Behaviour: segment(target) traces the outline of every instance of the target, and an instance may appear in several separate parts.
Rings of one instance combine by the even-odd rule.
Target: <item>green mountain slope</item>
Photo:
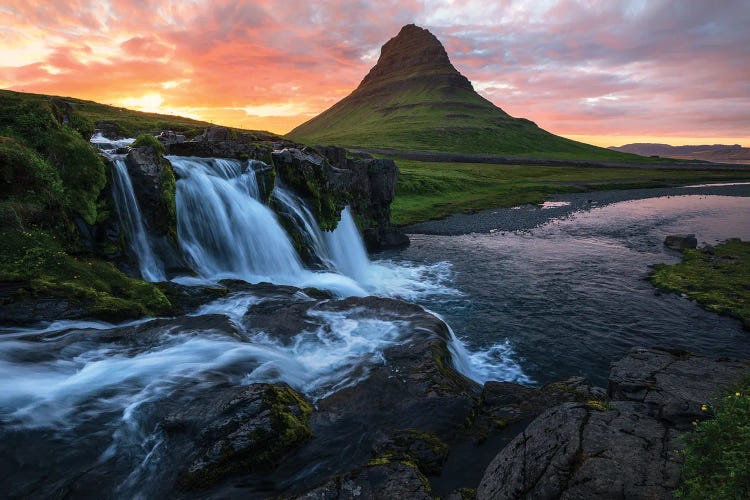
[[[475,92],[470,82],[455,69],[441,43],[428,31],[413,25],[408,25],[383,46],[378,62],[351,94],[318,116],[292,130],[287,136],[293,140],[311,144],[330,144],[406,150],[504,154],[510,155],[625,160],[635,158],[630,155],[612,151],[563,138],[545,131],[529,120],[512,117]]]

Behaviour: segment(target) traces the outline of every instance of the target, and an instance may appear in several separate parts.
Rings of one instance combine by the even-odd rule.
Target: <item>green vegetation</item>
[[[0,90],[0,103],[4,106],[10,103],[24,103],[35,107],[46,106],[52,103],[59,110],[56,114],[59,122],[64,123],[67,114],[68,125],[85,137],[89,137],[93,132],[95,123],[103,121],[113,123],[121,135],[127,137],[134,137],[141,133],[149,132],[156,133],[164,129],[172,130],[192,137],[199,134],[207,127],[209,123],[177,116],[140,112],[80,99],[55,97],[38,94],[23,93],[4,90]]]
[[[441,218],[456,212],[542,203],[550,194],[624,188],[657,187],[689,182],[750,178],[750,172],[722,171],[625,169],[593,167],[539,166],[529,166],[465,163],[445,163],[397,160],[400,173],[395,200],[392,206],[392,220],[400,226],[427,220]]]
[[[135,148],[140,147],[145,147],[149,146],[153,148],[155,152],[159,155],[165,155],[165,148],[163,144],[154,136],[150,134],[140,134],[131,146]]]
[[[319,144],[381,148],[411,151],[436,151],[470,153],[504,154],[524,157],[577,158],[626,161],[633,160],[645,161],[643,157],[613,151],[563,138],[545,131],[529,120],[511,117],[472,90],[460,88],[435,87],[427,77],[410,80],[405,88],[395,87],[391,90],[359,97],[357,91],[328,110],[287,134],[291,139],[309,144]]]
[[[750,242],[743,242],[739,240],[730,240],[714,247],[684,251],[682,263],[674,265],[659,264],[655,266],[651,278],[653,284],[658,287],[685,294],[710,310],[736,317],[742,320],[746,328],[750,329]]]
[[[696,500],[707,498],[725,500],[737,500],[750,498],[750,376],[720,400],[714,408],[704,404],[703,409],[714,417],[695,424],[695,431],[685,436],[686,446],[682,453],[685,460],[682,472],[681,484],[675,493],[675,497]]]
[[[49,97],[0,91],[0,229],[0,281],[12,282],[16,291],[3,301],[22,301],[33,297],[60,298],[67,302],[70,308],[88,316],[111,320],[169,313],[173,309],[170,302],[156,285],[127,277],[99,256],[118,253],[121,242],[104,242],[98,253],[87,247],[78,231],[77,221],[92,226],[103,223],[113,214],[107,182],[107,167],[87,139],[94,126],[89,118],[77,115],[70,103]]]
[[[39,229],[22,230],[3,228],[0,232],[0,281],[16,282],[20,284],[16,300],[37,297],[56,297],[68,300],[71,306],[86,309],[91,317],[114,321],[143,316],[168,314],[172,308],[171,303],[156,285],[127,277],[116,269],[112,264],[90,256],[75,257],[66,252],[63,240],[47,231]]]

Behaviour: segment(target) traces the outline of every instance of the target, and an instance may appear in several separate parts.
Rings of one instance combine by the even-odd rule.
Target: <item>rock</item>
[[[122,139],[123,137],[120,132],[120,129],[116,122],[100,121],[95,124],[95,133],[101,133],[103,137],[105,137],[111,140],[115,140]]]
[[[690,422],[703,417],[699,405],[709,403],[725,389],[750,372],[750,364],[724,359],[715,360],[687,354],[654,349],[634,349],[629,355],[612,365],[608,391],[609,401],[570,402],[555,406],[538,417],[497,455],[485,472],[477,492],[478,499],[535,498],[543,499],[562,498],[672,498],[672,490],[678,485],[681,457],[677,452],[682,446],[679,436],[691,427]],[[590,395],[599,395],[599,390],[594,390]]]
[[[350,473],[337,480],[332,480],[327,483],[296,498],[303,500],[342,500],[354,498],[365,500],[388,499],[432,500],[428,483],[424,477],[413,465],[400,462],[391,462],[386,464],[363,467],[354,473]]]
[[[164,216],[170,211],[163,193],[165,187],[163,181],[165,177],[170,174],[174,178],[171,164],[160,155],[150,145],[131,149],[125,159],[126,166],[142,213],[146,221],[147,226],[155,236],[167,235],[175,222]]]
[[[703,417],[701,406],[710,402],[716,394],[739,382],[742,377],[750,372],[750,366],[745,362],[723,359],[717,360],[700,356],[695,356],[685,352],[653,349],[634,349],[624,358],[612,364],[609,379],[608,392],[610,399],[642,402],[649,406],[654,414],[679,429],[688,430],[692,421]]]
[[[696,238],[694,234],[689,234],[687,235],[670,235],[666,237],[664,241],[664,245],[671,249],[680,250],[689,249],[693,249],[697,248],[698,243]]]
[[[216,126],[210,126],[203,133],[190,141],[175,142],[166,144],[168,154],[186,156],[232,158],[245,160],[254,159],[270,163],[270,154],[273,148],[270,141],[278,140],[280,138],[272,134],[260,132],[236,132],[226,127]]]
[[[174,144],[182,143],[186,141],[186,136],[173,131],[165,130],[160,133],[156,138],[160,141],[166,146]]]
[[[311,437],[308,419],[313,407],[298,393],[286,385],[255,384],[245,387],[215,388],[198,400],[193,400],[189,406],[178,406],[162,420],[162,426],[173,439],[179,434],[183,440],[193,441],[192,450],[184,456],[185,467],[179,484],[185,489],[206,488],[237,471],[247,472],[270,469],[289,451]]]
[[[372,251],[380,249],[409,246],[408,237],[392,226],[390,220],[390,206],[395,196],[395,188],[399,173],[394,161],[386,159],[374,159],[366,155],[351,156],[344,148],[318,146],[314,148],[287,148],[273,153],[273,161],[281,179],[311,204],[324,229],[333,229],[337,224],[340,212],[348,204],[363,227],[363,236],[368,249]]]

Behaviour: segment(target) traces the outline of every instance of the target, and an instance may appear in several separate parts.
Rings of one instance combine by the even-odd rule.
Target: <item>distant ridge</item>
[[[745,160],[750,161],[750,149],[737,144],[733,145],[724,145],[720,144],[708,145],[694,145],[674,146],[666,144],[650,143],[633,143],[617,147],[613,146],[608,149],[612,150],[645,156],[655,156],[683,159],[691,159],[713,161],[736,161]]]
[[[545,131],[529,120],[512,117],[476,92],[470,81],[453,66],[443,46],[437,38],[427,30],[411,24],[405,26],[382,47],[379,60],[352,93],[316,117],[299,126],[287,134],[291,139],[311,144],[329,144],[405,150],[457,152],[601,159],[628,159],[626,155],[563,138]]]

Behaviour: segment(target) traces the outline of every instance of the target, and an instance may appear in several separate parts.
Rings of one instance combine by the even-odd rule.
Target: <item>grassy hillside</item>
[[[392,93],[369,95],[365,99],[353,94],[312,120],[298,127],[287,135],[293,140],[311,144],[329,144],[420,151],[434,151],[501,154],[530,157],[608,160],[644,160],[637,156],[605,149],[559,137],[540,128],[529,120],[513,118],[473,91],[435,88],[427,81],[420,80],[411,82],[408,89]]]
[[[392,206],[392,217],[395,224],[404,225],[444,217],[457,212],[513,206],[530,203],[541,203],[551,194],[582,191],[652,187],[701,181],[744,179],[750,178],[750,172],[724,171],[623,169],[592,167],[550,167],[463,163],[442,163],[396,160],[401,173],[397,186],[396,198]]]

